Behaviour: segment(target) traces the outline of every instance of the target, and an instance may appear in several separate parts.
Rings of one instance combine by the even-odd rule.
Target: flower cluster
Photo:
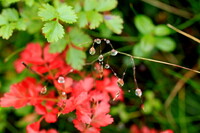
[[[79,131],[87,133],[97,133],[101,131],[100,127],[107,126],[113,122],[113,118],[108,114],[110,110],[110,100],[114,98],[118,100],[123,100],[123,95],[116,96],[117,93],[123,94],[122,90],[118,86],[116,77],[109,76],[109,70],[104,70],[104,78],[101,80],[96,79],[95,77],[99,77],[94,74],[88,75],[79,71],[73,70],[70,66],[66,64],[64,56],[67,50],[62,53],[49,53],[49,44],[45,45],[43,49],[39,43],[29,43],[25,49],[21,52],[20,57],[14,64],[17,72],[22,72],[25,67],[40,76],[40,83],[34,78],[28,77],[19,83],[13,84],[11,87],[10,92],[5,93],[1,100],[0,107],[8,107],[12,106],[15,108],[20,108],[25,106],[30,105],[34,106],[36,114],[41,115],[39,120],[27,126],[27,133],[55,133],[59,132],[54,129],[44,130],[46,129],[40,129],[40,125],[41,121],[45,121],[48,123],[54,123],[59,119],[59,115],[64,115],[71,112],[75,112],[76,117],[73,121],[74,125]],[[75,73],[84,77],[82,80],[76,81],[67,75],[70,73]],[[47,82],[52,84],[54,89],[52,89],[47,86]]]

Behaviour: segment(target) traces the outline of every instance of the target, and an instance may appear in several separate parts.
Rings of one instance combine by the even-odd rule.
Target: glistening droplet
[[[141,89],[137,88],[135,91],[135,95],[139,97],[143,96],[142,95],[142,93]]]
[[[125,84],[124,83],[123,79],[119,78],[118,77],[117,83],[119,87],[121,87]]]
[[[100,62],[103,61],[104,58],[102,54],[100,55],[99,55],[98,59]]]
[[[45,94],[47,91],[47,87],[45,85],[40,91],[41,94]]]
[[[109,44],[110,42],[110,40],[106,40],[106,44]]]
[[[111,56],[116,56],[118,53],[119,52],[114,49],[112,49],[111,52]]]
[[[101,44],[101,39],[98,39],[98,38],[93,41],[97,43],[97,44]]]
[[[64,96],[66,95],[66,92],[64,92],[60,93]]]
[[[131,90],[128,90],[129,94]]]
[[[108,69],[110,68],[109,64],[105,64],[105,68]]]
[[[63,83],[61,84],[65,83],[65,81],[64,77],[60,76],[58,79],[58,83]]]
[[[96,51],[94,47],[92,46],[89,51],[90,54],[93,55],[97,52]]]

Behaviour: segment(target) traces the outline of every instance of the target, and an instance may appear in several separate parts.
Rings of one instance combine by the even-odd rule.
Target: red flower
[[[34,105],[38,103],[39,102],[38,95],[39,97],[39,93],[42,88],[42,86],[37,84],[35,79],[29,77],[22,81],[23,82],[17,83],[12,85],[11,88],[10,92],[4,94],[4,95],[1,99],[1,101],[0,105],[3,107],[8,107],[12,106],[16,108],[19,108],[24,106],[28,104]]]
[[[35,106],[36,108],[35,109],[37,113],[44,116],[46,122],[51,123],[53,123],[57,121],[57,119],[58,109],[54,108],[55,109],[51,108],[51,110],[47,110],[47,107],[40,104],[39,104]]]
[[[37,43],[29,43],[23,52],[21,52],[20,57],[18,60],[16,60],[14,64],[17,71],[17,72],[21,72],[24,68],[24,66],[20,63],[23,62],[33,64],[32,69],[40,73],[44,73],[49,71],[50,70],[60,67],[64,65],[64,61],[58,53],[52,54],[48,52],[49,50],[49,45],[47,45],[43,50],[42,47]]]
[[[96,80],[96,89],[101,90],[99,91],[110,93],[112,97],[112,98],[116,97],[116,95],[120,89],[120,93],[121,92],[118,98],[116,99],[123,100],[123,92],[121,88],[119,88],[119,86],[117,84],[117,78],[113,76],[114,77],[108,78],[109,77],[104,77],[104,79],[102,80]]]
[[[44,130],[44,129],[40,131],[40,122],[42,119],[39,120],[39,121],[31,124],[26,127],[26,129],[27,133],[59,133],[54,129]]]

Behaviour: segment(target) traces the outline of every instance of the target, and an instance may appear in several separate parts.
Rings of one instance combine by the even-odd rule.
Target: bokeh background
[[[124,101],[116,102],[112,103],[111,114],[114,118],[114,123],[106,127],[102,127],[102,133],[119,132],[130,132],[133,124],[141,128],[145,126],[151,129],[155,129],[159,131],[169,129],[173,130],[176,133],[196,133],[200,132],[200,74],[178,68],[157,63],[140,60],[135,59],[136,67],[136,75],[139,87],[143,92],[142,98],[135,97],[132,67],[129,57],[119,55],[108,60],[113,69],[121,76],[126,69],[126,74],[124,78],[125,84],[123,88],[124,92]],[[103,24],[94,30],[86,29],[82,29],[92,38],[105,38],[110,39],[115,49],[133,55],[169,62],[197,70],[199,69],[200,44],[170,29],[163,29],[153,33],[148,31],[148,28],[162,26],[169,23],[195,37],[200,38],[200,0],[136,0],[118,0],[118,6],[111,12],[121,16],[124,22],[122,33],[119,35],[115,34]],[[23,50],[28,42],[46,42],[40,29],[33,34],[26,30],[24,31],[14,31],[13,35],[7,40],[0,38],[0,98],[6,92],[8,92],[11,84],[16,83],[28,76],[36,76],[26,70],[19,74],[15,71],[13,63],[18,57],[19,52]],[[31,121],[35,115],[32,107],[28,106],[17,110],[13,108],[4,108],[0,107],[0,133],[10,133],[25,132],[27,121]],[[57,123],[53,124],[43,125],[44,126],[56,127],[61,133],[77,132],[72,123],[73,113],[66,116],[62,116]],[[2,0],[0,3],[0,13],[4,9],[10,7],[20,9],[19,7],[23,7],[24,1],[17,1],[6,5],[4,2],[9,0]],[[93,66],[83,67],[82,71],[90,72]],[[95,59],[88,54],[86,49],[87,56],[86,61],[89,62]],[[101,48],[106,51],[108,48]]]

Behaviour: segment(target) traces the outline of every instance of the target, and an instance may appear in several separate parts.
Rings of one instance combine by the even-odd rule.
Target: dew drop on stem
[[[100,55],[99,55],[98,59],[100,62],[104,60],[104,58],[102,54]]]
[[[110,40],[106,40],[106,44],[109,44],[110,42]]]
[[[114,49],[112,49],[111,52],[111,56],[116,56],[118,53],[119,52]]]
[[[45,94],[47,91],[47,87],[45,86],[41,89],[40,93],[43,94]]]
[[[60,76],[58,79],[58,83],[62,84],[65,83],[65,80],[63,76]]]
[[[90,55],[94,55],[96,52],[95,48],[92,46],[89,51]]]
[[[63,92],[61,93],[63,97],[64,96],[66,95],[66,92]]]
[[[101,44],[101,39],[98,39],[98,38],[94,40],[95,43],[100,44]]]
[[[118,77],[117,83],[119,87],[121,87],[125,84],[124,83],[123,79],[119,78]]]
[[[109,64],[105,64],[105,68],[108,69],[110,68]]]
[[[142,95],[142,93],[141,89],[137,88],[135,91],[135,95],[139,97],[143,96]]]

